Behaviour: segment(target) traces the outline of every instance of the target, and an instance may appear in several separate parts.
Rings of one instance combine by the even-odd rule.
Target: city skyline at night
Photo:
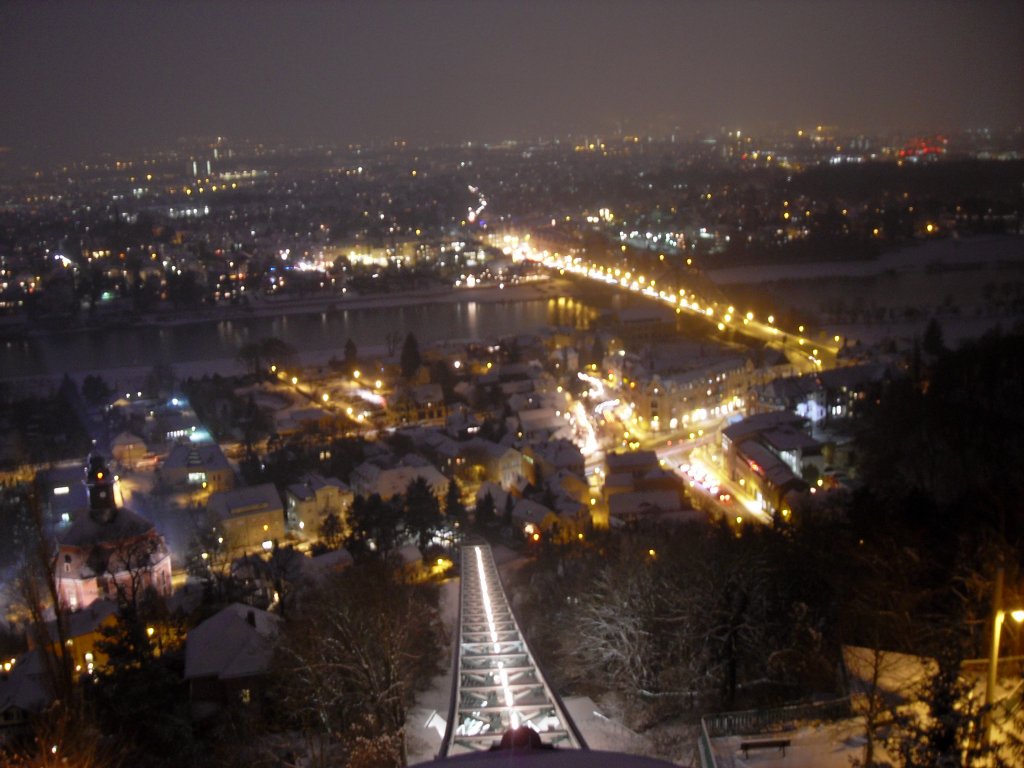
[[[0,11],[0,491],[0,765],[94,768],[273,766],[384,768],[518,764],[845,767],[1024,766],[1024,472],[1024,6],[1017,0],[569,0],[7,1]]]

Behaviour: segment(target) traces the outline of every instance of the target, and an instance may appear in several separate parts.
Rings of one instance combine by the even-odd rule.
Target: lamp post
[[[997,679],[997,670],[1001,631],[1007,612],[1003,607],[1004,568],[1001,566],[997,569],[993,607],[993,615],[991,645],[988,663],[988,673],[985,694],[984,742],[986,746],[991,744],[991,735],[993,719],[991,710],[994,698]],[[1018,623],[1024,622],[1024,609],[1016,609],[1009,612],[1010,616]]]

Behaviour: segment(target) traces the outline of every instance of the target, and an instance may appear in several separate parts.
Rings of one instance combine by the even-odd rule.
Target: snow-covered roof
[[[384,499],[389,499],[399,494],[405,493],[412,482],[418,479],[423,479],[435,494],[446,492],[449,480],[433,466],[416,467],[412,466],[401,466],[381,471],[373,479],[368,492],[377,493]]]
[[[44,668],[41,649],[37,648],[18,658],[5,679],[0,680],[0,713],[6,713],[14,708],[29,713],[39,713],[52,701],[52,697],[47,691]]]
[[[509,494],[498,484],[490,481],[486,481],[480,485],[476,495],[476,503],[478,504],[486,495],[490,494],[495,506],[496,511],[503,512],[505,508],[506,500]]]
[[[206,471],[230,469],[230,464],[217,443],[196,443],[184,442],[173,445],[163,463],[163,467],[167,470],[188,467],[197,471],[201,469]]]
[[[315,577],[330,571],[339,571],[351,566],[354,562],[353,556],[347,549],[341,548],[336,550],[332,550],[310,558],[306,571]]]
[[[547,516],[553,513],[551,509],[537,502],[527,499],[518,499],[511,511],[513,518],[526,523],[532,523],[539,526]]]
[[[608,475],[623,472],[633,472],[659,466],[658,458],[656,452],[649,450],[639,450],[637,451],[607,454],[605,458]]]
[[[62,546],[84,549],[98,545],[107,545],[132,540],[155,531],[153,524],[136,513],[126,508],[117,508],[109,521],[98,519],[86,512],[78,515],[77,518],[69,528],[57,534],[58,543]]]
[[[233,603],[212,616],[189,632],[186,641],[185,679],[212,677],[223,679],[247,677],[265,673],[269,668],[274,645],[279,630],[280,618],[259,609],[239,603]]]
[[[584,467],[584,458],[578,446],[570,440],[556,438],[532,447],[535,455],[544,459],[552,465],[559,468],[572,467]]]
[[[788,425],[766,430],[760,434],[760,439],[771,448],[777,451],[800,451],[804,453],[812,452],[821,450],[822,444],[805,432]]]
[[[655,491],[633,491],[615,494],[608,500],[609,513],[617,517],[664,513],[678,511],[682,506],[678,494],[673,491],[653,490]]]
[[[283,511],[283,505],[275,487],[271,482],[259,485],[243,487],[211,494],[207,503],[208,510],[222,519],[229,517],[271,510]]]
[[[791,412],[783,411],[774,411],[752,415],[722,430],[722,434],[735,444],[769,429],[778,428],[785,425],[798,426],[805,422],[804,418]]]
[[[110,600],[102,599],[93,602],[85,609],[68,613],[66,617],[67,625],[67,638],[78,638],[92,633],[98,630],[109,617],[117,613],[118,609],[116,604]],[[46,623],[46,630],[51,641],[58,641],[58,635],[56,618]]]
[[[748,440],[740,445],[737,452],[738,456],[742,459],[755,462],[763,472],[764,477],[777,489],[794,482],[802,483],[803,481],[793,473],[791,469],[766,447],[756,442]]]
[[[534,431],[540,429],[557,429],[564,425],[564,421],[557,415],[555,409],[551,408],[537,408],[533,409],[519,411],[517,415],[522,428],[527,431]]]

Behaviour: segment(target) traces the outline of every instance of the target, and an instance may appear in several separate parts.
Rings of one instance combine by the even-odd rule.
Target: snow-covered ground
[[[437,757],[442,741],[451,698],[453,653],[456,641],[461,579],[453,578],[446,581],[441,587],[440,604],[441,616],[452,640],[444,672],[435,677],[428,689],[417,694],[414,706],[409,710],[406,722],[406,745],[408,765],[431,761]]]
[[[864,729],[861,719],[852,719],[804,726],[794,730],[756,736],[733,736],[713,739],[712,743],[718,768],[743,768],[748,765],[766,768],[849,768],[854,759],[863,759]],[[781,750],[772,748],[750,751],[745,758],[740,748],[741,742],[772,738],[789,739],[791,743],[783,755]],[[876,760],[886,760],[886,755],[880,746],[876,746]]]
[[[707,271],[709,278],[718,285],[723,286],[790,280],[827,280],[845,278],[869,278],[895,273],[910,273],[928,270],[938,271],[943,268],[994,267],[1011,264],[1024,265],[1024,238],[1012,236],[992,236],[963,239],[948,239],[934,240],[886,253],[871,261],[826,261],[790,264],[766,265],[748,265]]]
[[[913,245],[869,261],[826,261],[800,264],[754,265],[709,271],[708,276],[738,304],[769,305],[777,315],[787,307],[817,318],[823,338],[838,334],[845,339],[873,345],[886,339],[899,342],[920,338],[929,319],[935,317],[940,323],[947,345],[954,347],[995,327],[1010,328],[1022,318],[1016,308],[1024,295],[1024,238],[1017,236],[992,237],[959,240],[945,239]]]

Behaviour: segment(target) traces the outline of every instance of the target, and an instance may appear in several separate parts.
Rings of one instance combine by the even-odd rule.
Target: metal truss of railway
[[[560,700],[549,687],[524,640],[504,593],[489,545],[464,545],[461,550],[461,597],[458,650],[447,729],[439,757],[489,750],[500,743],[503,735],[515,729],[529,728],[537,733],[544,746],[571,749],[588,749]]]

